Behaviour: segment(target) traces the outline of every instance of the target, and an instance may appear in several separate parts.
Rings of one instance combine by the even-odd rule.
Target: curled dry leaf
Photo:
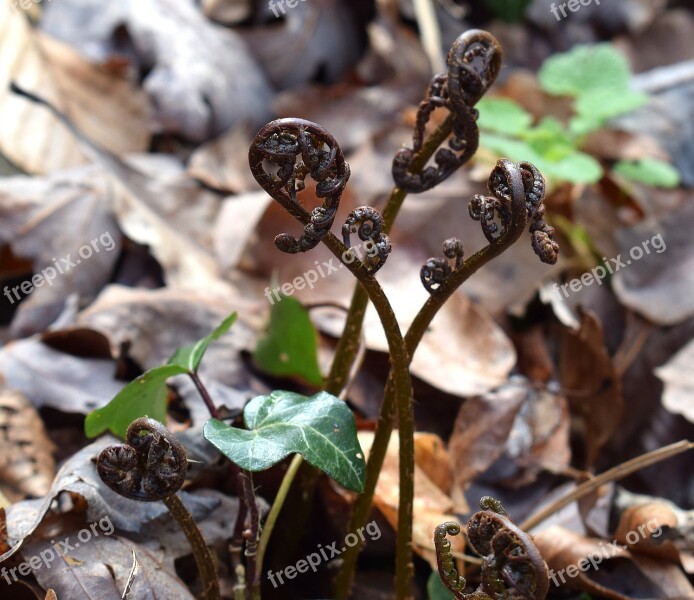
[[[280,89],[307,83],[321,73],[323,81],[336,82],[359,57],[361,41],[355,17],[349,7],[338,0],[313,0],[309,2],[302,2],[280,15],[280,6],[275,8],[275,17],[284,16],[282,23],[248,29],[242,33],[251,49],[263,66],[273,84]]]
[[[46,4],[41,25],[49,33],[71,44],[93,60],[102,62],[123,52],[118,31],[124,29],[131,43],[125,49],[137,72],[145,74],[142,85],[152,101],[155,117],[162,131],[179,134],[197,143],[208,140],[241,120],[248,119],[258,125],[270,117],[269,107],[271,90],[263,74],[235,32],[218,26],[206,19],[192,0],[171,3],[160,0],[140,0],[137,4],[121,3],[110,5],[107,11],[100,0],[67,0],[63,2]]]
[[[694,423],[694,403],[692,399],[694,395],[694,371],[691,367],[694,363],[694,340],[683,348],[664,365],[655,369],[655,373],[665,384],[662,400],[663,406],[670,412],[684,416],[690,422]]]
[[[15,255],[31,260],[35,274],[44,273],[41,283],[37,282],[30,295],[21,305],[12,325],[12,333],[17,336],[44,331],[62,311],[69,295],[76,293],[81,301],[90,301],[108,280],[120,253],[122,235],[112,212],[109,190],[99,169],[88,165],[40,177],[12,177],[0,181],[0,243],[9,244]],[[27,295],[18,289],[9,295],[16,303],[18,294],[22,298]],[[87,259],[81,258],[80,251],[86,256],[90,253]]]
[[[27,172],[46,173],[85,162],[85,157],[71,133],[65,130],[53,116],[8,92],[10,82],[14,81],[40,93],[70,115],[76,124],[101,145],[116,153],[144,151],[148,145],[150,136],[147,123],[149,109],[146,96],[120,77],[101,68],[92,65],[70,47],[32,29],[23,11],[15,8],[16,3],[11,0],[1,0],[0,5],[0,87],[3,91],[0,102],[3,126],[0,136],[0,153]]]
[[[85,414],[109,401],[124,385],[114,379],[116,366],[113,360],[86,358],[81,358],[52,349],[34,337],[9,343],[0,349],[0,377],[4,378],[8,388],[19,390],[36,407],[49,406],[67,413]]]
[[[42,421],[35,409],[19,392],[4,390],[0,392],[0,479],[14,488],[23,496],[43,496],[48,492],[55,473],[55,463],[52,452],[53,446],[47,435]]]
[[[581,426],[586,455],[585,460],[587,466],[592,466],[600,454],[600,450],[608,441],[619,425],[623,414],[623,400],[621,390],[621,379],[606,348],[602,325],[598,317],[591,311],[579,307],[580,327],[575,332],[566,327],[563,331],[560,354],[560,369],[562,386],[569,391],[569,401],[572,414],[578,419]]]
[[[570,462],[568,409],[564,398],[547,390],[534,390],[521,378],[514,378],[511,382],[492,392],[466,400],[458,414],[449,443],[453,472],[453,496],[456,501],[464,499],[464,490],[483,473],[485,480],[494,481],[502,480],[507,485],[517,486],[534,481],[538,472],[546,466],[561,468]]]

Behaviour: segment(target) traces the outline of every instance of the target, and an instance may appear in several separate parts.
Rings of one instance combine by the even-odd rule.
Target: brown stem
[[[190,544],[201,578],[203,586],[203,597],[207,600],[217,600],[221,599],[219,584],[215,568],[214,558],[192,516],[178,496],[175,494],[162,500],[184,533]]]

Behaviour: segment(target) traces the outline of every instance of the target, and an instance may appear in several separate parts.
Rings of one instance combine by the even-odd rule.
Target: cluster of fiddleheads
[[[547,566],[530,537],[510,521],[499,501],[485,496],[480,502],[481,510],[473,514],[467,524],[467,536],[469,544],[483,559],[480,584],[476,591],[465,593],[466,579],[459,575],[455,566],[448,535],[454,536],[460,534],[460,526],[454,522],[446,522],[436,528],[434,537],[439,575],[456,600],[543,600],[548,593],[549,581]]]
[[[410,193],[421,193],[434,187],[451,175],[455,170],[468,161],[478,148],[479,134],[477,123],[478,113],[474,106],[494,82],[500,69],[502,58],[502,50],[496,39],[489,33],[479,30],[471,30],[459,36],[453,44],[447,56],[447,73],[437,75],[432,79],[426,97],[419,105],[413,137],[413,147],[399,150],[394,157],[392,168],[393,179],[398,187]],[[453,133],[448,143],[449,148],[439,148],[434,157],[436,165],[427,167],[418,172],[413,172],[413,162],[423,146],[426,126],[434,110],[440,106],[449,110],[453,121],[452,127]]]
[[[188,464],[185,450],[178,440],[165,427],[155,420],[145,417],[133,421],[127,430],[126,443],[107,447],[100,454],[97,460],[97,472],[106,485],[119,494],[129,499],[141,501],[153,501],[164,500],[177,492],[184,483]]]
[[[500,159],[491,173],[488,182],[490,196],[476,195],[471,198],[468,208],[471,218],[480,222],[482,230],[488,242],[492,245],[501,243],[512,225],[530,223],[531,242],[533,249],[542,262],[549,264],[557,263],[559,245],[554,241],[554,229],[544,221],[544,208],[545,183],[541,173],[529,162],[515,163],[506,159]],[[423,265],[420,274],[423,285],[431,293],[436,293],[444,282],[454,271],[462,267],[462,243],[454,237],[444,241],[444,254],[447,258],[431,258]],[[520,215],[514,207],[523,207]],[[455,266],[451,266],[450,259],[455,259]]]
[[[279,250],[289,253],[303,252],[313,249],[330,231],[338,209],[342,193],[350,176],[349,166],[345,162],[340,146],[328,131],[316,123],[296,118],[277,119],[268,124],[257,133],[249,148],[249,159],[250,169],[256,180],[281,206],[304,225],[303,234],[297,239],[286,233],[276,235],[274,242]],[[381,232],[382,217],[374,208],[361,207],[351,212],[343,229],[345,243],[349,249],[349,235],[358,226],[360,240],[371,240],[379,252],[365,266],[368,272],[374,272],[384,264],[391,247],[387,236]],[[298,201],[296,194],[305,188],[305,178],[310,175],[316,183],[316,196],[324,200],[323,205],[315,208],[309,213]]]

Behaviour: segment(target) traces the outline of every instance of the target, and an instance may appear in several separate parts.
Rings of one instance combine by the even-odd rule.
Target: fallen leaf
[[[120,600],[131,570],[133,552],[137,554],[140,570],[132,585],[131,598],[153,599],[161,597],[195,600],[187,586],[178,578],[173,569],[162,564],[155,556],[139,545],[121,536],[91,537],[87,543],[74,542],[74,546],[69,555],[55,556],[55,548],[47,541],[25,545],[23,556],[41,558],[42,552],[46,559],[37,562],[39,566],[32,569],[41,586],[54,588],[60,596],[76,600]],[[79,534],[90,529],[70,532],[70,539],[77,539]]]
[[[7,343],[0,351],[0,377],[4,378],[6,387],[20,392],[36,407],[50,406],[67,413],[85,414],[98,407],[103,405],[121,389],[123,384],[114,379],[116,366],[113,360],[79,358],[53,349],[34,338]]]
[[[694,362],[694,341],[692,341],[673,356],[666,364],[655,369],[655,373],[665,384],[662,399],[663,406],[669,411],[675,414],[680,414],[694,424],[694,403],[692,399],[694,395],[694,372],[691,367]]]
[[[414,481],[415,493],[414,497],[413,548],[418,555],[427,560],[435,571],[437,566],[433,542],[433,532],[436,526],[446,521],[455,521],[453,500],[442,491],[424,472],[419,466],[415,466]],[[400,493],[399,482],[398,433],[394,432],[391,436],[384,462],[375,491],[374,504],[386,518],[392,527],[397,530],[397,517]],[[373,432],[359,432],[360,444],[368,456],[374,436]],[[452,551],[463,552],[464,548],[463,535],[450,538]],[[417,432],[415,439],[419,436]]]
[[[76,124],[101,145],[115,153],[146,151],[150,136],[147,122],[149,109],[146,96],[122,78],[91,64],[67,45],[34,30],[22,11],[14,9],[12,0],[3,0],[0,5],[0,89],[8,90],[11,80],[38,92],[66,112]],[[0,137],[0,152],[27,172],[47,173],[84,163],[85,157],[73,136],[53,116],[6,91],[0,101],[0,112],[3,116],[3,128]]]
[[[674,325],[694,315],[694,298],[690,292],[694,284],[693,274],[694,253],[689,234],[694,223],[694,207],[689,203],[683,207],[655,221],[645,222],[632,228],[617,231],[616,236],[621,257],[626,266],[614,273],[613,286],[615,293],[622,303],[645,316],[654,323],[661,325]]]
[[[579,420],[585,451],[585,464],[588,468],[595,463],[603,446],[608,442],[620,423],[624,409],[621,388],[621,379],[605,346],[603,328],[597,316],[588,309],[578,308],[581,322],[579,330],[575,332],[567,328],[563,330],[560,355],[560,367],[562,387],[569,390],[568,396],[572,414]]]
[[[189,1],[172,4],[159,0],[143,0],[136,5],[118,4],[104,10],[100,1],[67,0],[46,4],[41,24],[43,30],[69,43],[93,61],[101,62],[122,54],[117,31],[124,28],[131,41],[129,58],[137,72],[145,73],[142,86],[152,102],[155,118],[161,131],[178,134],[193,141],[200,142],[210,139],[240,121],[248,119],[259,126],[270,117],[269,107],[271,90],[262,72],[251,56],[236,32],[216,25],[205,18],[196,3]]]
[[[52,452],[53,446],[46,433],[43,422],[34,408],[20,393],[3,389],[0,393],[0,479],[18,490],[21,495],[42,496],[48,492],[55,473],[55,463]]]

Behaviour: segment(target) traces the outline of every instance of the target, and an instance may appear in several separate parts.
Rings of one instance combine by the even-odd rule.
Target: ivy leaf
[[[295,376],[313,385],[320,386],[323,380],[317,360],[317,332],[309,317],[308,312],[298,300],[282,295],[281,300],[272,304],[270,312],[270,322],[265,336],[258,341],[253,357],[257,366],[267,373],[278,377]]]
[[[494,132],[515,135],[519,134],[527,130],[531,125],[534,118],[518,104],[510,99],[500,98],[483,98],[477,103],[476,107],[479,111],[479,118],[477,123],[480,128],[487,129]]]
[[[543,64],[538,74],[541,87],[550,94],[579,97],[591,94],[598,90],[610,90],[617,91],[628,90],[631,73],[627,59],[609,43],[591,45],[577,45],[570,51],[549,57]]]
[[[346,488],[358,492],[363,491],[365,479],[365,464],[364,455],[358,441],[354,416],[345,403],[327,392],[322,392],[310,397],[287,391],[274,391],[270,395],[255,397],[244,408],[244,420],[247,430],[234,428],[218,420],[211,419],[204,425],[203,436],[229,459],[244,469],[254,472],[266,470],[291,454],[298,453],[308,462],[322,471]]]
[[[165,423],[167,404],[166,399],[167,393],[166,380],[175,375],[186,373],[187,369],[179,365],[166,365],[149,370],[126,385],[107,405],[88,414],[85,421],[85,434],[90,438],[96,437],[108,429],[115,435],[124,439],[129,425],[136,419],[146,416]]]
[[[613,168],[614,173],[619,175],[627,179],[655,187],[668,188],[674,188],[680,185],[680,174],[678,170],[669,163],[659,160],[651,158],[645,158],[638,161],[618,161]]]
[[[171,357],[167,363],[171,365],[178,365],[192,372],[196,373],[207,349],[211,342],[216,340],[229,330],[237,318],[237,313],[235,312],[230,315],[210,334],[204,338],[193,344],[190,344],[178,349]]]

